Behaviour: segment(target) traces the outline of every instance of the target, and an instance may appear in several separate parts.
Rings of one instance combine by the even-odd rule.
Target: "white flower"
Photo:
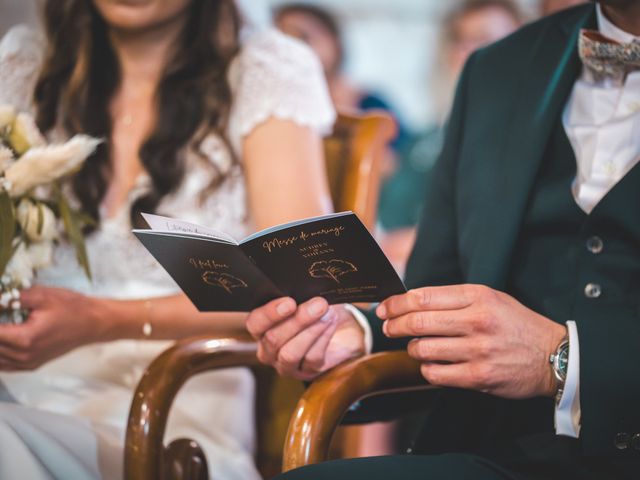
[[[16,210],[16,217],[23,230],[31,241],[37,242],[44,241],[50,241],[56,238],[57,234],[56,225],[56,219],[54,213],[49,207],[42,203],[37,203],[24,197],[20,202]]]
[[[10,105],[2,104],[0,107],[0,131],[7,127],[11,126],[14,121],[16,116],[16,112],[14,107]]]
[[[0,176],[5,171],[14,160],[12,151],[8,148],[7,148],[0,144]]]
[[[3,309],[8,309],[10,303],[12,299],[12,297],[10,293],[5,291],[0,294],[0,310]]]
[[[5,274],[13,280],[11,281],[20,285],[26,282],[30,282],[33,278],[33,266],[29,255],[23,243],[21,243],[9,261],[5,270]]]
[[[52,242],[46,241],[32,243],[28,248],[28,254],[30,258],[33,269],[37,270],[45,268],[51,265],[53,257],[53,246]]]
[[[36,186],[50,183],[78,169],[85,160],[102,141],[85,135],[77,135],[64,144],[33,148],[29,150],[6,170],[5,177],[11,184],[11,195],[14,197],[22,195]]]

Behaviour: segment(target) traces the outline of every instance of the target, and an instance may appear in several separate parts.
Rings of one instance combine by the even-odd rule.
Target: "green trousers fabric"
[[[346,460],[337,460],[309,466],[294,470],[278,476],[276,480],[354,480],[358,479],[369,480],[421,480],[442,479],[459,480],[463,479],[484,480],[519,480],[527,478],[515,475],[495,464],[478,456],[457,454],[445,454],[441,455],[425,456],[412,455],[377,457]]]
[[[449,453],[434,455],[401,455],[340,460],[331,461],[304,467],[279,475],[275,480],[430,480],[435,479],[462,480],[636,480],[639,476],[632,459],[612,461],[608,459],[596,458],[585,459],[580,455],[577,442],[563,437],[558,437],[558,441],[546,446],[540,445],[535,450],[533,444],[522,445],[527,449],[511,457],[495,457],[501,460],[492,460],[487,457],[469,454]]]

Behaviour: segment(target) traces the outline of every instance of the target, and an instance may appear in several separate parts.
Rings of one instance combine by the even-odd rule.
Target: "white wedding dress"
[[[148,363],[168,346],[170,342],[125,340],[81,347],[29,373],[0,373],[0,479],[65,479],[122,478],[124,433],[133,391]],[[228,132],[231,145],[240,159],[242,138],[270,116],[287,119],[325,133],[333,122],[335,114],[329,98],[320,64],[305,46],[271,29],[253,35],[246,40],[229,73],[234,98]],[[219,480],[251,480],[259,477],[253,462],[254,432],[254,399],[253,378],[244,368],[201,374],[186,384],[173,405],[166,438],[186,437],[194,439],[204,448],[212,474]],[[100,228],[86,240],[94,281],[88,281],[78,266],[72,249],[64,243],[57,248],[53,266],[39,274],[38,282],[77,290],[89,295],[122,299],[140,299],[179,293],[176,285],[130,233],[129,208],[125,208],[114,217],[101,219]],[[210,226],[240,238],[252,232],[251,216],[248,209],[242,168],[233,165],[222,140],[211,134],[199,146],[202,155],[186,152],[188,171],[180,188],[161,202],[159,213]],[[42,58],[42,41],[33,31],[17,26],[7,34],[0,44],[0,103],[10,103],[24,110],[32,108],[31,97]],[[227,176],[222,185],[202,201],[201,194],[210,183],[214,170],[205,162],[212,162]],[[142,176],[130,196],[131,202],[148,186],[148,178]],[[277,159],[264,159],[273,163],[277,169]]]

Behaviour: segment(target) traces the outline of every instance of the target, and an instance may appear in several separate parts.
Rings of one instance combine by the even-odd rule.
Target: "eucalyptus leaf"
[[[9,194],[5,191],[0,191],[0,276],[4,273],[5,269],[15,250],[13,243],[13,239],[16,231],[16,222],[14,206]]]
[[[97,226],[97,222],[93,217],[88,214],[81,211],[77,211],[76,213],[83,226],[95,227]]]
[[[37,205],[37,231],[38,235],[41,235],[43,231],[44,225],[44,204],[40,202],[39,202],[35,205]]]

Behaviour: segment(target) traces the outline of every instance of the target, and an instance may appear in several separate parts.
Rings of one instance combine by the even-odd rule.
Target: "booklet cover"
[[[316,296],[324,297],[330,304],[379,302],[392,295],[406,292],[406,288],[375,240],[353,212],[345,212],[306,219],[270,228],[256,233],[239,242],[224,233],[190,223],[156,215],[142,214],[151,229],[133,230],[134,234],[173,278],[200,311],[249,311],[279,297],[289,296],[300,303]]]

